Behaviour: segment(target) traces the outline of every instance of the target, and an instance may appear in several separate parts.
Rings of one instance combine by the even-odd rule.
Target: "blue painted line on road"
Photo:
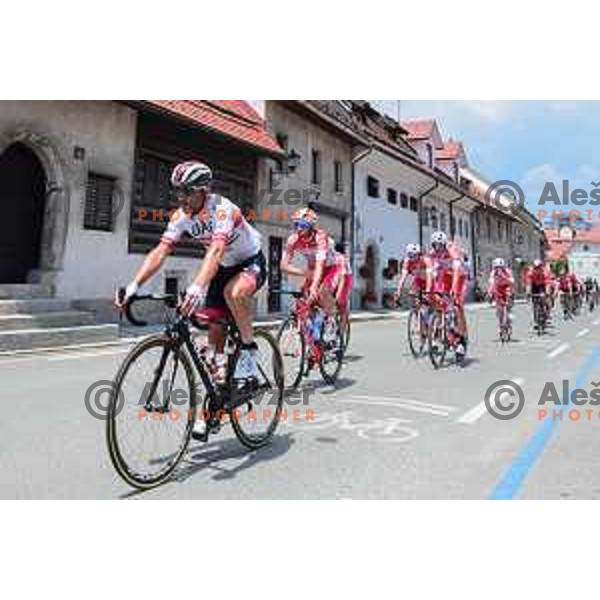
[[[532,437],[525,445],[520,453],[513,461],[510,467],[502,479],[487,498],[491,500],[509,500],[514,498],[521,488],[528,474],[546,447],[557,427],[562,421],[547,416]],[[593,367],[600,361],[600,346],[588,355],[582,366],[578,369],[575,380],[575,388],[584,387],[584,383]],[[564,412],[571,404],[564,405],[560,410]]]

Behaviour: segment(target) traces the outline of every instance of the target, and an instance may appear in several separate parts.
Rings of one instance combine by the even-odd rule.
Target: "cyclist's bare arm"
[[[323,276],[325,268],[325,261],[317,259],[310,290],[310,295],[314,297],[318,294],[319,289]]]
[[[137,272],[134,279],[137,284],[141,286],[152,277],[155,273],[159,271],[166,257],[171,253],[172,249],[171,247],[164,244],[158,244],[155,248],[148,253],[143,263]]]
[[[226,241],[222,239],[219,239],[212,242],[206,254],[201,267],[194,279],[193,284],[197,285],[200,289],[208,289],[209,284],[215,276],[223,259]]]
[[[433,265],[431,260],[428,256],[425,260],[426,285],[426,294],[430,294],[432,290],[433,278]]]
[[[401,276],[399,280],[397,285],[396,296],[400,296],[402,292],[403,287],[408,275],[408,272],[406,268],[403,268],[402,271]]]
[[[291,260],[285,255],[280,262],[280,267],[281,271],[287,274],[302,277],[304,277],[306,271],[295,266],[291,264]]]

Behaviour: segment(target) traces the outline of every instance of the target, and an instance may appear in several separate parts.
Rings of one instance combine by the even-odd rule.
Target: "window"
[[[502,223],[499,221],[497,221],[497,237],[498,241],[502,242]]]
[[[440,230],[446,232],[446,214],[442,212],[441,214],[440,212]]]
[[[423,226],[427,227],[430,225],[429,212],[429,207],[425,207],[422,214],[423,224]]]
[[[311,157],[311,183],[314,185],[320,185],[321,181],[321,153],[316,150],[312,150]]]
[[[405,193],[401,193],[400,198],[400,200],[401,208],[405,209],[408,208],[408,197]]]
[[[343,192],[343,172],[342,163],[339,161],[334,161],[334,190],[337,194]]]
[[[463,235],[463,223],[462,219],[459,219],[458,222],[458,228],[459,236],[462,237]]]
[[[278,143],[282,149],[287,150],[288,148],[288,143],[289,139],[287,134],[281,133],[277,133],[276,135],[276,139]]]
[[[374,198],[379,198],[379,182],[375,177],[367,176],[367,196]]]
[[[437,211],[436,207],[431,207],[430,211],[431,215],[431,225],[432,229],[437,230],[438,228],[438,218]]]
[[[510,241],[510,225],[507,221],[505,224],[505,238],[507,242]]]
[[[84,229],[104,231],[112,231],[113,225],[113,199],[115,182],[114,178],[89,172],[86,190],[84,212]]]
[[[398,201],[398,196],[397,191],[391,188],[387,188],[387,202],[393,205],[397,205]]]
[[[464,235],[465,239],[469,239],[469,228],[468,223],[466,220],[464,223]]]
[[[410,210],[414,212],[417,212],[418,208],[418,203],[416,198],[414,197],[410,197]]]
[[[450,218],[450,233],[452,234],[456,232],[456,220],[454,216],[452,215]]]
[[[589,251],[589,246],[587,245],[583,245],[583,251],[585,252]]]

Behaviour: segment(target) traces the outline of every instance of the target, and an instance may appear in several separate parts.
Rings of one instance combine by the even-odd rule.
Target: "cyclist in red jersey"
[[[349,261],[345,254],[344,244],[340,242],[334,245],[336,256],[337,273],[334,290],[335,290],[335,297],[340,313],[342,323],[345,325],[348,318],[349,308],[349,299],[353,284],[353,276],[351,266]]]
[[[515,283],[512,271],[509,267],[507,267],[503,258],[495,258],[492,264],[492,269],[488,281],[488,295],[496,304],[496,311],[498,320],[500,321],[502,308],[509,303],[507,318],[509,326],[512,321],[512,315],[510,309],[510,305],[514,292],[514,287]]]
[[[535,259],[532,266],[526,273],[527,294],[530,296],[541,295],[546,308],[546,314],[550,315],[551,308],[550,295],[550,289],[553,285],[553,278],[550,269],[539,259]]]
[[[334,314],[336,305],[334,297],[335,283],[337,279],[338,265],[332,241],[325,231],[316,227],[317,219],[315,212],[308,207],[294,211],[293,220],[295,231],[288,239],[281,263],[281,272],[305,278],[304,286],[308,291],[308,299],[310,303],[318,303],[328,315]],[[294,266],[292,262],[296,253],[304,256],[307,261],[307,268],[303,269]]]
[[[399,301],[405,282],[411,277],[411,284],[410,293],[418,296],[422,296],[426,289],[427,258],[423,254],[419,245],[411,243],[406,246],[406,258],[403,262],[401,275],[397,285],[397,289],[395,295],[395,299]]]
[[[426,291],[451,295],[455,304],[457,321],[456,326],[460,341],[456,348],[456,355],[464,355],[466,349],[467,331],[464,303],[465,299],[464,294],[466,283],[466,275],[464,271],[463,256],[455,245],[449,246],[447,235],[442,231],[435,231],[431,237],[431,250],[428,257],[426,276]]]

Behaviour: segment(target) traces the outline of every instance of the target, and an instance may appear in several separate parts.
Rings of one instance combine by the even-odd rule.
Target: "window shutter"
[[[84,212],[84,229],[104,231],[112,231],[113,227],[113,201],[115,181],[114,178],[94,173],[89,173],[86,189]]]

